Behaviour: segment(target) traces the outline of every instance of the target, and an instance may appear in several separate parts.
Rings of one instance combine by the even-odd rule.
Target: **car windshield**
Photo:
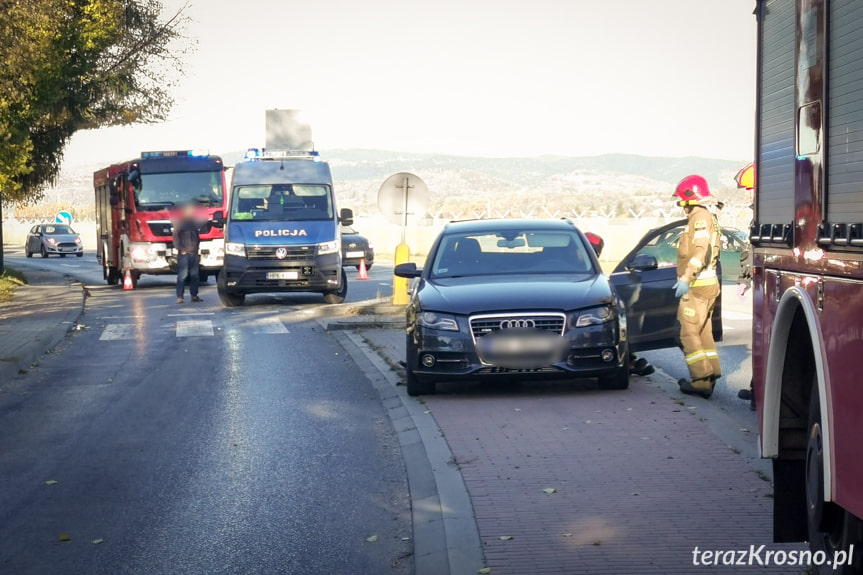
[[[136,207],[143,210],[160,210],[169,207],[193,202],[212,207],[221,206],[224,194],[221,171],[206,171],[200,172],[152,173],[143,174],[133,182],[135,203]]]
[[[575,232],[555,230],[526,230],[479,234],[448,234],[443,237],[435,254],[431,274],[432,278],[445,278],[483,275],[546,274],[560,273],[567,274],[577,273],[582,274],[595,273],[594,266],[584,244]]]
[[[333,219],[333,208],[329,186],[324,185],[278,184],[257,185],[239,186],[234,188],[231,203],[231,218],[235,220],[276,221],[294,221],[327,220]]]
[[[60,235],[73,234],[77,233],[69,226],[67,225],[47,225],[42,227],[43,233],[47,235]]]

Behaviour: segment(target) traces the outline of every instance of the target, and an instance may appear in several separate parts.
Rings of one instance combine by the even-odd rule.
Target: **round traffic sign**
[[[415,223],[426,215],[429,201],[429,191],[422,179],[412,173],[402,172],[390,176],[382,185],[378,194],[378,206],[380,211],[391,223],[399,225]],[[405,221],[405,211],[408,213]]]
[[[72,224],[72,216],[70,212],[66,211],[61,211],[56,214],[55,221],[56,223],[67,224]]]

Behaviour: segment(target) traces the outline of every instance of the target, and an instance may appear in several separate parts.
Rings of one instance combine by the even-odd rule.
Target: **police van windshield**
[[[231,220],[276,221],[294,221],[327,220],[333,219],[333,208],[329,186],[325,185],[286,184],[235,186],[231,200]]]
[[[450,234],[443,237],[434,259],[431,278],[441,278],[486,275],[583,274],[595,274],[594,265],[583,243],[575,232],[538,230],[521,230],[480,234]]]
[[[182,204],[195,203],[211,207],[222,206],[223,197],[222,176],[221,171],[206,171],[201,172],[149,173],[143,174],[133,182],[135,203],[137,208],[144,210],[159,210]]]

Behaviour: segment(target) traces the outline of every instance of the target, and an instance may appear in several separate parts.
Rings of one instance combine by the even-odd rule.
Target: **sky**
[[[66,151],[66,166],[133,159],[142,150],[207,148],[215,154],[263,146],[266,108],[300,108],[310,122],[317,149],[357,148],[473,156],[528,157],[548,154],[578,156],[620,153],[675,157],[696,156],[746,161],[752,158],[754,137],[756,26],[752,0],[245,0],[192,0],[186,34],[197,42],[197,50],[188,58],[184,78],[173,94],[177,101],[170,120],[161,124],[95,130],[76,133]],[[182,5],[182,0],[162,0],[169,12]]]

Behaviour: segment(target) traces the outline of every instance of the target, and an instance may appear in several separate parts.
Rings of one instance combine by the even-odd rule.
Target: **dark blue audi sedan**
[[[625,389],[629,386],[630,352],[676,345],[676,303],[672,286],[677,277],[674,266],[660,267],[654,256],[634,250],[610,277],[604,274],[590,241],[570,220],[497,219],[455,222],[448,224],[435,241],[422,270],[413,263],[399,264],[394,273],[399,277],[418,278],[407,309],[406,350],[407,391],[412,395],[435,393],[435,382],[474,378],[596,378],[604,389]]]

